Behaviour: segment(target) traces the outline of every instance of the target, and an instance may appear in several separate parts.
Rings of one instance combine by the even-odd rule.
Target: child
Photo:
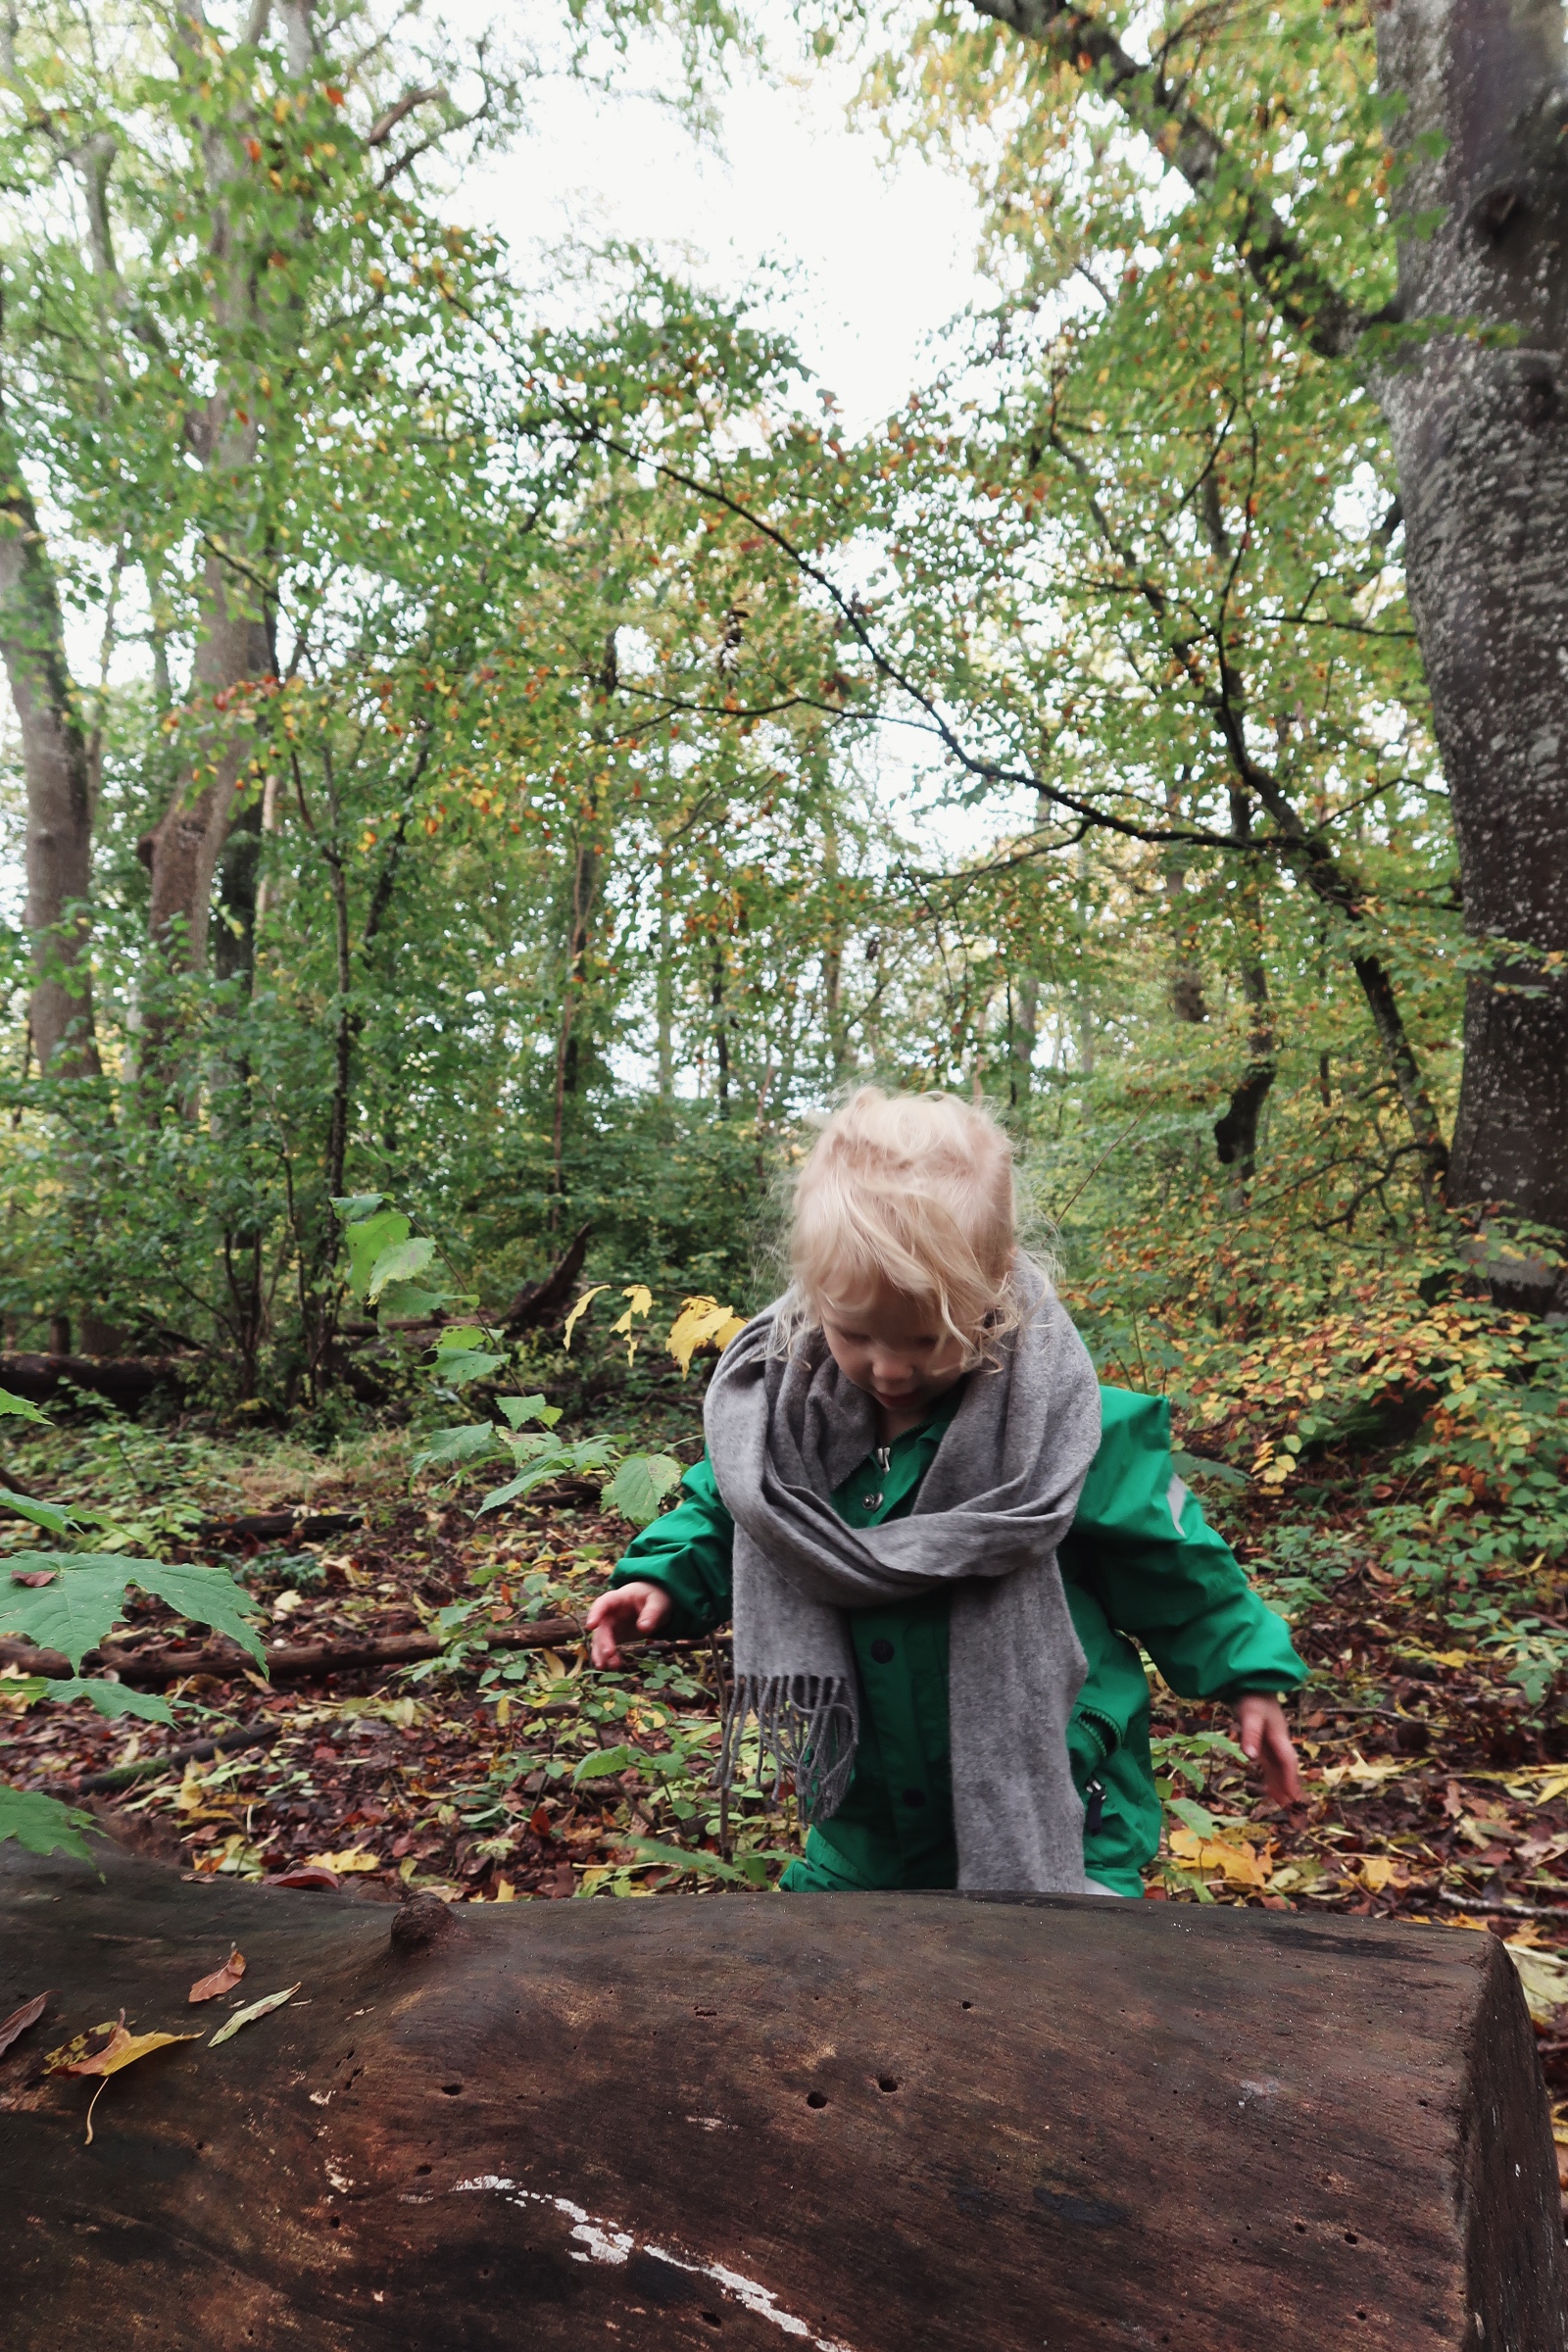
[[[686,1476],[684,1500],[636,1539],[589,1617],[595,1664],[615,1665],[628,1631],[693,1634],[734,1615],[736,1673],[720,1770],[732,1774],[739,1725],[755,1711],[767,1762],[794,1773],[809,1836],[786,1888],[948,1886],[1137,1894],[1161,1825],[1150,1755],[1148,1680],[1128,1635],[1139,1635],[1174,1689],[1236,1701],[1242,1740],[1278,1802],[1298,1796],[1294,1754],[1275,1692],[1305,1677],[1288,1637],[1172,1472],[1164,1401],[1097,1388],[1085,1349],[1043,1277],[1017,1248],[1009,1146],[992,1120],[946,1095],[891,1098],[865,1087],[826,1126],[796,1186],[790,1291],[726,1349],[708,1392],[708,1457]]]

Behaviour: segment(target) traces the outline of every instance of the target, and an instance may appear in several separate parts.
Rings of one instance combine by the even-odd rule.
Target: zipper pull
[[[886,1474],[890,1467],[891,1461],[891,1446],[882,1446],[875,1448],[875,1458],[881,1471]]]
[[[1086,1813],[1084,1831],[1086,1838],[1099,1835],[1102,1827],[1105,1790],[1102,1782],[1097,1779],[1089,1784],[1085,1792],[1086,1800]]]

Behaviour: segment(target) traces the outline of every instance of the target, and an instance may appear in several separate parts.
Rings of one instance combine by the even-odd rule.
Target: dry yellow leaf
[[[503,1878],[498,1881],[496,1892],[493,1899],[497,1902],[510,1903],[515,1900],[515,1889],[511,1882]]]
[[[339,1875],[354,1873],[372,1872],[380,1868],[379,1858],[373,1851],[363,1849],[346,1849],[336,1853],[325,1852],[309,1855],[306,1859],[306,1867],[325,1869]]]
[[[666,1345],[684,1375],[688,1374],[692,1357],[699,1348],[711,1343],[722,1352],[745,1324],[745,1318],[737,1315],[728,1303],[721,1305],[711,1297],[702,1295],[684,1299],[681,1311],[670,1331]]]
[[[565,1322],[564,1336],[564,1348],[569,1351],[573,1331],[577,1322],[595,1298],[611,1287],[606,1283],[588,1288],[579,1298],[569,1312]]]
[[[1369,1855],[1361,1858],[1359,1869],[1363,1884],[1374,1893],[1383,1891],[1391,1883],[1397,1886],[1407,1883],[1407,1875],[1390,1857]]]
[[[1267,1874],[1253,1848],[1248,1844],[1220,1838],[1205,1838],[1186,1827],[1171,1832],[1169,1841],[1171,1852],[1185,1867],[1204,1872],[1221,1872],[1229,1883],[1264,1886],[1267,1883]]]
[[[93,2138],[92,2116],[105,2080],[156,2049],[175,2043],[201,2039],[197,2034],[178,2034],[157,2032],[134,2035],[126,2032],[122,2010],[103,2048],[95,2053],[64,2064],[58,2071],[79,2076],[103,2078],[88,2106],[85,2144],[90,2145]]]

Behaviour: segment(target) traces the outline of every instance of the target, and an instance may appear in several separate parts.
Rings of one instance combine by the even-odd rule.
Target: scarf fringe
[[[803,1825],[829,1819],[844,1801],[853,1772],[858,1729],[855,1687],[844,1678],[808,1675],[736,1678],[727,1695],[715,1788],[728,1789],[736,1785],[741,1741],[748,1719],[756,1718],[759,1736],[757,1788],[778,1797],[789,1779],[794,1784]]]

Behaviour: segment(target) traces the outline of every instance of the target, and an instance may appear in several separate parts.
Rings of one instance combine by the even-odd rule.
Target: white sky
[[[986,291],[972,269],[979,219],[960,178],[909,155],[889,162],[880,136],[845,121],[854,74],[824,66],[796,86],[770,86],[755,74],[741,78],[722,104],[721,154],[706,151],[657,104],[636,97],[612,98],[571,83],[555,83],[511,156],[491,162],[463,186],[460,210],[499,231],[519,254],[534,242],[613,237],[635,242],[717,290],[738,291],[766,260],[791,268],[794,281],[768,304],[769,316],[787,325],[804,358],[843,405],[846,424],[858,429],[899,406],[924,370],[921,349],[933,332]]]

